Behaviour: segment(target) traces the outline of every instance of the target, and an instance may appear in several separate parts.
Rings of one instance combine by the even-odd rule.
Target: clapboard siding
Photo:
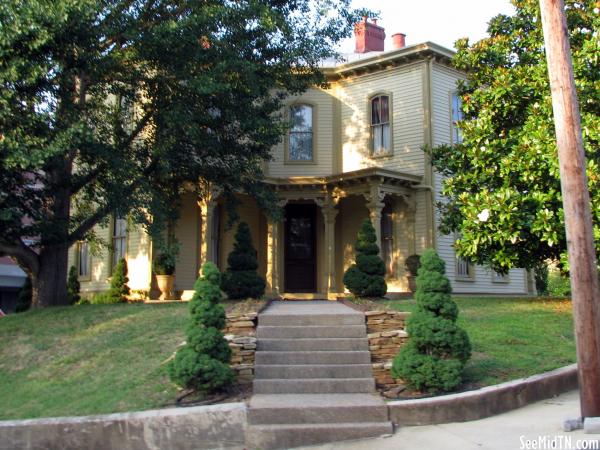
[[[514,269],[509,272],[508,282],[495,282],[493,272],[483,266],[475,266],[473,280],[465,281],[456,278],[456,255],[453,248],[454,240],[454,235],[444,235],[437,233],[437,248],[438,252],[446,264],[446,272],[451,281],[454,292],[458,294],[478,293],[493,294],[527,294],[526,273],[525,269]],[[458,72],[441,65],[434,63],[432,69],[432,114],[433,146],[451,142],[451,95],[456,89],[456,81],[462,77]],[[436,202],[444,199],[441,195],[442,177],[439,173],[434,173],[435,182]],[[439,225],[439,211],[435,211],[436,229]]]
[[[313,106],[314,159],[314,163],[285,163],[285,156],[286,146],[285,139],[273,148],[272,153],[273,159],[268,163],[267,174],[272,177],[315,176],[325,176],[333,174],[333,112],[335,100],[331,91],[317,88],[310,88],[300,96],[290,97],[285,104],[289,105],[304,102]]]
[[[341,125],[342,171],[347,172],[373,167],[383,167],[387,169],[420,175],[423,174],[424,155],[421,148],[424,142],[423,74],[424,62],[393,68],[339,82],[338,95],[341,106]],[[387,93],[391,95],[392,107],[393,156],[379,158],[371,158],[369,145],[370,137],[369,98],[378,93]]]

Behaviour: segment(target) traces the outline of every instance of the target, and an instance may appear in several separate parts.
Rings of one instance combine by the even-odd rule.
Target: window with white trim
[[[79,241],[77,244],[77,262],[78,276],[84,278],[90,276],[90,261],[89,246],[88,242],[84,241]]]
[[[451,125],[452,141],[453,144],[457,144],[462,142],[462,133],[459,127],[458,128],[458,123],[463,119],[462,104],[462,100],[458,93],[454,92],[456,93],[452,93],[452,101],[451,99],[452,107],[452,121]]]
[[[461,257],[456,257],[456,274],[457,278],[466,279],[473,278],[473,273],[472,266],[469,261]]]
[[[371,146],[373,156],[383,155],[391,152],[391,140],[390,117],[390,100],[388,95],[379,95],[372,98],[370,102],[371,118]]]
[[[294,162],[309,162],[313,161],[314,154],[313,147],[313,106],[305,104],[291,105],[289,110],[290,114],[290,126],[288,152],[288,160]]]
[[[127,224],[126,218],[119,214],[115,214],[113,221],[112,238],[112,267],[114,268],[117,264],[119,260],[126,257]]]

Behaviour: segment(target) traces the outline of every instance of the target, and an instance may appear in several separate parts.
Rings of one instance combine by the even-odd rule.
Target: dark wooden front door
[[[312,204],[292,204],[285,207],[285,292],[316,292],[316,286],[316,206]]]

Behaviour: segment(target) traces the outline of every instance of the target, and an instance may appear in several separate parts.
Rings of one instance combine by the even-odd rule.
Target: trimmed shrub
[[[359,297],[381,297],[385,295],[387,291],[387,285],[384,278],[385,270],[385,265],[383,261],[379,256],[379,249],[376,243],[377,241],[375,230],[370,220],[365,219],[358,234],[358,237],[355,245],[356,255],[356,263],[349,267],[345,273],[343,279],[344,284],[350,292]]]
[[[18,313],[26,311],[31,308],[32,300],[32,284],[29,275],[25,280],[24,284],[19,291],[15,308],[15,312]]]
[[[409,341],[400,351],[393,361],[392,373],[394,377],[403,379],[410,387],[423,391],[437,392],[442,391],[451,391],[461,384],[463,369],[471,354],[471,344],[465,331],[457,326],[458,307],[451,297],[451,285],[445,274],[445,264],[433,249],[424,252],[421,258],[421,267],[418,272],[415,299],[417,304],[416,311],[408,318],[407,325]]]
[[[187,338],[185,346],[177,352],[175,357],[168,366],[168,371],[170,379],[179,386],[199,391],[205,393],[211,393],[224,390],[232,384],[234,378],[233,371],[229,366],[231,351],[220,330],[225,326],[225,310],[219,303],[221,299],[221,292],[220,288],[221,276],[217,268],[213,263],[207,262],[202,267],[202,275],[196,282],[194,287],[195,291],[189,305],[190,319],[187,331]]]
[[[127,276],[128,271],[125,259],[121,258],[115,267],[111,281],[110,289],[107,294],[107,301],[104,303],[113,303],[126,302],[127,298],[130,293],[130,290],[127,284],[129,280]]]
[[[71,266],[68,274],[67,285],[67,292],[68,304],[73,305],[78,303],[81,299],[80,292],[80,285],[78,277],[78,272],[76,266]]]
[[[405,267],[410,276],[416,276],[421,265],[420,260],[420,255],[414,254],[409,256],[408,256],[405,261]]]
[[[541,263],[534,268],[534,273],[536,290],[538,295],[543,296],[548,295],[549,291],[549,270],[547,264]]]
[[[228,258],[228,267],[223,276],[221,287],[227,294],[230,299],[259,298],[263,296],[266,284],[264,279],[257,274],[258,262],[256,256],[256,251],[253,246],[249,227],[245,222],[241,222],[238,227],[235,237],[234,247]]]

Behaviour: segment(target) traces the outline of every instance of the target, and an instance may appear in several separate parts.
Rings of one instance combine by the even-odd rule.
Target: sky
[[[352,7],[357,8],[368,8],[375,11],[380,11],[378,24],[385,28],[386,35],[385,50],[392,49],[391,38],[392,34],[399,32],[406,34],[406,45],[410,45],[430,41],[441,45],[450,49],[454,49],[454,42],[461,37],[469,37],[472,43],[486,36],[487,24],[491,18],[498,14],[512,14],[515,10],[508,0],[353,0]],[[354,52],[354,39],[350,38],[341,43],[341,51],[345,53]]]

